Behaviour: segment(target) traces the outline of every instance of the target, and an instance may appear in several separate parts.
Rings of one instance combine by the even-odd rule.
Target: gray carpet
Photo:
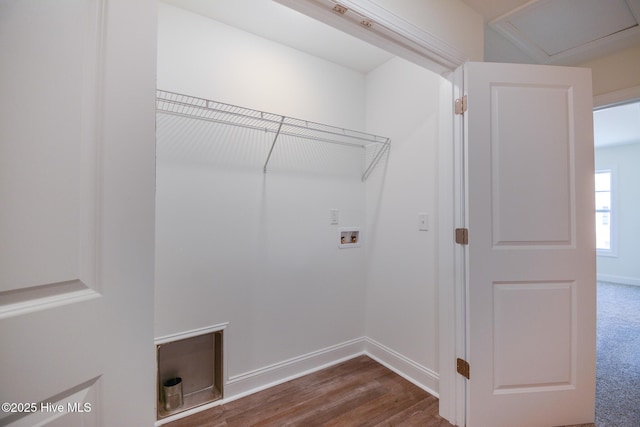
[[[640,427],[640,287],[598,282],[598,294],[597,366],[596,427]]]

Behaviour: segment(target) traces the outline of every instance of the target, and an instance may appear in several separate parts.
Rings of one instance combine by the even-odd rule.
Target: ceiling
[[[509,42],[511,47],[520,52],[533,63],[565,65],[573,65],[631,47],[640,46],[640,0],[461,0],[481,15],[489,27]],[[362,72],[368,72],[388,60],[391,54],[271,0],[161,0],[167,3],[200,14],[277,42]]]
[[[588,61],[597,57],[608,55],[624,49],[640,46],[640,0],[461,0],[482,15],[488,26],[510,42],[534,62],[542,64],[573,65]]]
[[[628,48],[640,46],[640,0],[461,0],[482,15],[488,27],[495,31],[507,40],[535,64],[575,65]],[[640,141],[640,102],[599,110],[594,113],[594,140],[597,147],[623,144]]]
[[[393,55],[368,43],[347,34],[271,0],[161,0],[164,2],[199,14],[265,38],[360,72],[367,73],[393,57]]]
[[[623,41],[600,42],[597,52],[587,55],[600,55],[614,52],[631,43],[640,46],[640,28],[637,22],[640,0],[461,0],[482,15],[489,26],[515,26],[526,43],[537,43],[533,49],[534,54],[539,47],[552,59],[534,55],[526,49],[521,49],[537,63],[559,63],[570,62],[576,58],[575,45],[594,38],[606,39],[608,32],[617,31],[617,38]],[[293,48],[364,73],[371,71],[392,57],[390,53],[328,26],[271,0],[161,0],[164,2],[199,14]],[[594,115],[596,145],[625,143],[631,141],[640,141],[640,103],[598,111]],[[581,20],[581,25],[567,25],[576,20]],[[556,37],[559,26],[563,37]],[[578,52],[581,59],[585,57],[585,52]]]

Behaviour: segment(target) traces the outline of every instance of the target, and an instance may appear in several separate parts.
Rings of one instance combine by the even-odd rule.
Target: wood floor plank
[[[250,425],[257,421],[264,423],[275,422],[279,420],[289,420],[286,422],[301,422],[305,415],[310,412],[317,416],[319,405],[323,413],[358,394],[369,394],[376,391],[369,390],[375,385],[373,382],[362,384],[363,371],[354,364],[354,369],[344,371],[341,366],[336,367],[336,371],[329,371],[330,377],[323,379],[326,373],[320,372],[318,376],[314,374],[277,386],[277,390],[271,389],[254,394],[252,400],[262,400],[263,404],[256,406],[248,406],[239,401],[233,407],[234,411],[239,410],[238,414],[228,413],[226,418],[229,425]],[[354,388],[360,392],[354,394]]]
[[[333,426],[345,427],[350,426],[393,427],[406,426],[437,427],[454,427],[438,415],[438,399],[366,356],[360,356],[334,366],[201,412],[167,424],[166,427],[230,427]]]
[[[430,427],[444,427],[452,425],[437,415],[439,410],[438,399],[432,396],[428,398],[421,400],[405,410],[377,425],[376,427],[407,427],[411,426]]]

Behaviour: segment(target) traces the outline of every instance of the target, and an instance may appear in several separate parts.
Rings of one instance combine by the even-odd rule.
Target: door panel
[[[2,7],[2,39],[13,47],[2,51],[2,117],[4,122],[0,132],[3,143],[0,148],[0,191],[2,206],[0,220],[0,239],[5,243],[0,248],[0,291],[4,295],[0,310],[0,316],[10,314],[12,308],[24,309],[35,304],[51,304],[53,300],[60,301],[95,286],[95,218],[97,213],[92,190],[97,188],[95,172],[97,159],[84,153],[95,152],[100,141],[94,137],[98,111],[95,90],[86,90],[81,83],[86,80],[88,88],[97,88],[97,65],[99,60],[97,48],[98,2],[66,1],[56,5],[47,3],[40,6],[30,2],[3,2]],[[64,55],[61,49],[73,54],[62,60],[55,55]],[[82,292],[82,296],[98,295],[94,292]]]
[[[493,283],[494,322],[494,357],[495,361],[494,384],[494,394],[535,391],[541,389],[550,390],[575,386],[575,340],[571,339],[576,335],[572,322],[575,282],[558,283],[556,282],[500,283]],[[531,355],[536,355],[536,365],[531,365],[525,363]],[[513,328],[515,322],[519,327]],[[542,318],[539,313],[545,313]]]
[[[594,196],[594,177],[590,71],[585,69],[508,64],[470,63],[464,69],[465,91],[468,97],[468,111],[464,114],[467,169],[467,223],[469,228],[467,297],[468,345],[467,355],[472,374],[468,382],[467,425],[473,427],[492,426],[557,426],[592,422],[594,417],[595,385],[595,242],[593,226]]]
[[[492,173],[493,215],[493,241],[495,246],[528,246],[554,244],[570,244],[573,214],[573,197],[571,193],[570,176],[573,160],[568,116],[571,112],[568,88],[553,86],[531,86],[521,84],[491,85],[491,142],[492,162],[495,168]],[[550,117],[550,121],[543,126],[538,125],[531,117]],[[526,99],[526,116],[521,106],[522,99]]]
[[[0,382],[0,401],[22,405],[0,412],[0,425],[151,425],[154,413],[153,278],[155,41],[155,1],[138,1],[135,8],[125,0],[63,0],[52,2],[33,0],[8,0],[0,2],[0,173]]]

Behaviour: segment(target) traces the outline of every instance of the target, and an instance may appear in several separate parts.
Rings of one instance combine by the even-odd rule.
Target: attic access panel
[[[588,51],[600,49],[613,45],[623,47],[627,41],[640,41],[640,0],[538,0],[529,3],[492,21],[489,25],[541,63],[551,63],[573,59],[577,60]]]

